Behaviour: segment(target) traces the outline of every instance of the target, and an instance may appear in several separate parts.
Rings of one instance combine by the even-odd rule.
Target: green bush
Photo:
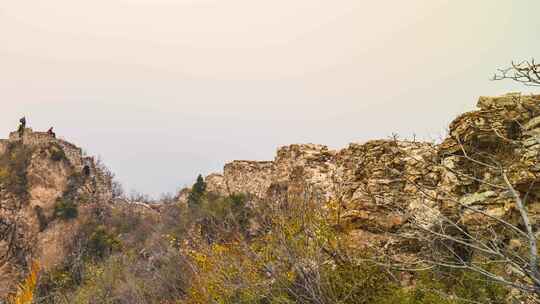
[[[433,269],[435,270],[425,271],[419,273],[415,273],[416,283],[414,287],[409,289],[401,288],[391,290],[391,292],[380,298],[374,303],[381,304],[430,304],[434,303],[447,304],[457,304],[480,303],[500,304],[507,303],[506,297],[508,292],[502,285],[488,281],[479,274],[473,271],[457,270],[447,270]]]
[[[350,263],[345,263],[340,265],[330,264],[324,265],[313,273],[306,272],[302,273],[297,273],[295,281],[290,281],[285,277],[278,280],[272,284],[272,288],[267,296],[271,303],[330,303],[353,304],[404,304],[409,302],[400,302],[398,297],[393,295],[395,290],[400,290],[400,286],[395,281],[392,277],[389,272],[382,268],[366,263],[361,263],[357,265]]]
[[[79,172],[73,172],[68,178],[67,186],[63,194],[63,197],[74,198],[77,194],[77,190],[83,185],[85,177]]]
[[[58,162],[67,159],[65,152],[60,147],[54,146],[50,149],[51,160]]]
[[[246,205],[248,199],[246,195],[240,194],[236,194],[224,197],[211,193],[206,193],[195,207],[190,207],[190,217],[192,221],[200,224],[203,236],[210,242],[229,239],[234,236],[240,234],[248,236],[250,219],[253,215],[250,210]]]
[[[54,215],[56,218],[60,218],[64,220],[67,220],[77,218],[78,214],[78,206],[72,200],[68,200],[68,199],[63,198],[58,200],[57,201],[54,207]]]
[[[6,153],[0,155],[0,183],[2,183],[8,191],[16,195],[23,200],[28,199],[27,186],[27,169],[30,163],[32,152],[33,150],[19,143],[11,143],[8,147]]]
[[[106,227],[102,225],[98,225],[88,239],[87,250],[90,257],[94,257],[100,259],[102,259],[110,254],[114,250],[120,249],[121,245],[120,241],[116,237],[113,233],[109,233]]]
[[[231,207],[231,212],[233,215],[235,220],[240,228],[242,232],[246,233],[249,227],[249,220],[253,215],[251,211],[247,205],[248,200],[248,196],[244,194],[233,194],[227,198]]]
[[[57,200],[54,207],[54,217],[66,220],[77,218],[78,214],[78,202],[84,201],[77,195],[77,191],[82,183],[82,177],[80,173],[74,173],[69,176],[66,189],[63,193],[62,197]]]
[[[195,184],[193,185],[188,197],[188,206],[191,208],[195,208],[199,206],[200,205],[204,195],[206,191],[206,184],[202,176],[203,175],[198,175],[197,179]]]

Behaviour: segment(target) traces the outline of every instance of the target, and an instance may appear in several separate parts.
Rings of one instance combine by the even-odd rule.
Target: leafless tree
[[[540,86],[540,64],[536,63],[534,59],[523,61],[518,63],[512,62],[510,67],[498,70],[493,77],[492,80],[500,80],[509,79],[523,84],[529,86]]]

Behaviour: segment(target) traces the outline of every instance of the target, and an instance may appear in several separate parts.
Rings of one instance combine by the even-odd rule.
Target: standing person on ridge
[[[24,115],[19,121],[20,123],[18,131],[19,135],[19,139],[20,137],[22,140],[26,126],[26,119]]]

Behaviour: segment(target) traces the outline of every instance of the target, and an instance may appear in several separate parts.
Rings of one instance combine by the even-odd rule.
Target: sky
[[[474,109],[478,96],[503,94],[510,91],[534,92],[532,88],[488,80],[497,68],[506,67],[511,61],[540,57],[539,18],[540,0],[451,0],[368,1],[364,0],[103,0],[0,0],[0,139],[16,128],[19,117],[26,115],[29,126],[36,130],[45,130],[53,125],[58,136],[75,143],[91,155],[99,156],[117,176],[128,192],[134,190],[156,196],[192,184],[197,175],[221,171],[224,164],[236,159],[271,160],[279,146],[296,143],[319,143],[334,148],[343,148],[349,143],[389,137],[392,133],[434,141],[444,136],[448,124],[457,114]]]

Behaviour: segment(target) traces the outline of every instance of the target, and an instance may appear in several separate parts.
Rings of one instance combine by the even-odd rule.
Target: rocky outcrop
[[[33,260],[38,260],[44,269],[50,269],[61,263],[67,254],[67,248],[77,235],[80,224],[86,218],[92,216],[91,211],[94,205],[110,202],[112,196],[110,176],[101,170],[92,157],[84,157],[81,149],[63,140],[57,139],[46,133],[34,132],[30,129],[26,129],[22,138],[16,133],[12,133],[9,139],[0,141],[0,299],[12,289],[20,274],[27,270],[28,264]],[[66,216],[67,208],[71,208],[71,216]]]
[[[233,162],[225,165],[224,172],[225,181],[224,186],[220,187],[212,183],[210,179],[209,189],[216,189],[221,188],[221,191],[225,190],[228,193],[250,193],[259,196],[264,196],[271,182],[269,178],[273,172],[273,163],[263,161],[259,162],[255,161],[233,161]]]
[[[537,226],[540,215],[540,204],[536,201],[540,196],[540,165],[538,159],[540,148],[540,95],[524,95],[513,93],[498,97],[481,97],[477,104],[478,109],[461,115],[450,124],[448,137],[439,144],[412,141],[378,140],[351,144],[346,148],[335,151],[321,145],[292,145],[279,148],[275,160],[265,162],[235,161],[226,165],[223,174],[207,178],[208,189],[226,195],[240,192],[252,194],[262,199],[271,200],[279,199],[275,193],[290,195],[301,192],[308,192],[323,204],[331,205],[337,201],[342,211],[342,217],[350,223],[363,242],[367,239],[378,239],[382,233],[402,229],[414,218],[423,223],[428,223],[434,212],[458,212],[465,224],[471,225],[471,229],[483,223],[473,216],[458,208],[460,203],[477,207],[489,214],[516,221],[513,203],[507,192],[492,186],[504,184],[501,178],[479,163],[472,162],[465,157],[473,153],[481,158],[487,155],[507,170],[512,186],[524,193],[529,192],[529,209]]]
[[[415,158],[432,158],[437,154],[434,145],[426,143],[410,142],[396,142],[392,140],[376,140],[360,144],[351,144],[347,148],[337,151],[329,150],[327,146],[310,144],[286,146],[278,149],[277,155],[274,161],[259,162],[251,161],[235,161],[226,165],[222,176],[213,174],[206,178],[209,191],[214,191],[224,195],[239,193],[250,193],[262,199],[268,198],[275,187],[281,185],[291,191],[293,181],[300,181],[303,185],[294,185],[317,195],[320,201],[326,202],[334,199],[338,199],[357,204],[380,204],[395,202],[399,198],[389,197],[399,189],[403,190],[406,186],[400,178],[404,172],[413,180],[430,178],[437,179],[434,175],[430,173],[427,165]]]

